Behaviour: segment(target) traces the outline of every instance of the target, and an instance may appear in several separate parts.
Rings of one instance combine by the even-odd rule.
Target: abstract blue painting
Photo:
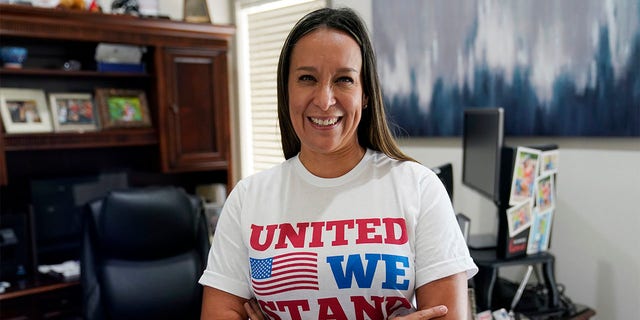
[[[500,107],[505,108],[505,133],[512,136],[599,136],[640,137],[640,0],[477,0],[402,0],[398,1],[372,0],[372,31],[385,102],[391,121],[401,128],[400,135],[419,136],[455,136],[461,134],[463,109],[467,108]]]

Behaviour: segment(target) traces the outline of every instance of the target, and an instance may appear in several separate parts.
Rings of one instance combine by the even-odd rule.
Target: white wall
[[[560,146],[560,169],[558,177],[558,204],[554,220],[551,251],[556,257],[556,276],[558,283],[565,285],[567,295],[575,302],[588,305],[596,309],[598,319],[636,319],[640,313],[640,251],[637,247],[640,236],[640,139],[605,139],[553,138],[521,139],[507,138],[506,143],[510,146],[555,143]],[[454,188],[454,205],[457,211],[463,212],[472,218],[472,233],[495,232],[496,216],[493,204],[460,183],[462,151],[460,138],[429,138],[424,139],[407,139],[399,141],[403,150],[427,166],[435,166],[448,162],[453,163],[455,183]],[[213,10],[213,20],[217,23],[233,23],[233,18],[229,8],[233,8],[233,0],[209,0],[209,8]],[[371,0],[333,0],[331,6],[348,6],[357,10],[367,22],[371,31]],[[161,8],[172,0],[161,0]],[[232,82],[231,90],[237,87]]]

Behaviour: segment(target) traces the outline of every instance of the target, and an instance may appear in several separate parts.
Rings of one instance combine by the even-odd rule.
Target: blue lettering
[[[405,271],[409,266],[408,258],[405,256],[400,256],[383,254],[381,258],[385,261],[386,271],[386,281],[382,283],[382,288],[389,289],[408,290],[409,281],[410,280],[406,279],[400,283],[397,282],[399,276],[405,276]],[[398,268],[398,263],[401,263],[404,268],[402,269]]]
[[[343,274],[342,263],[345,256],[333,256],[327,257],[326,261],[330,264],[337,286],[341,289],[347,288],[351,288],[352,284],[352,279],[355,278],[359,288],[371,288],[371,284],[374,276],[377,263],[381,258],[379,254],[365,254],[365,260],[367,260],[367,267],[365,272],[360,255],[349,255],[345,269]]]

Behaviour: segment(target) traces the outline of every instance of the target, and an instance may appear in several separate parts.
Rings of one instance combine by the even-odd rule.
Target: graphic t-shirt
[[[359,164],[344,176],[330,179],[320,178],[308,172],[296,156],[280,165],[240,181],[231,193],[218,221],[207,266],[199,282],[244,298],[256,297],[265,315],[273,319],[382,319],[415,311],[413,301],[416,288],[432,281],[463,271],[470,277],[478,270],[470,257],[444,186],[432,171],[417,163],[394,160],[379,152],[368,150]]]

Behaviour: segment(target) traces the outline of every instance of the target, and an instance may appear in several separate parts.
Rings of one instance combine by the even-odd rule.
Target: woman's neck
[[[350,149],[328,154],[324,154],[311,151],[303,150],[299,153],[299,159],[306,169],[314,175],[323,178],[336,178],[342,176],[352,170],[362,159],[366,151],[364,148],[358,145],[358,146]]]

